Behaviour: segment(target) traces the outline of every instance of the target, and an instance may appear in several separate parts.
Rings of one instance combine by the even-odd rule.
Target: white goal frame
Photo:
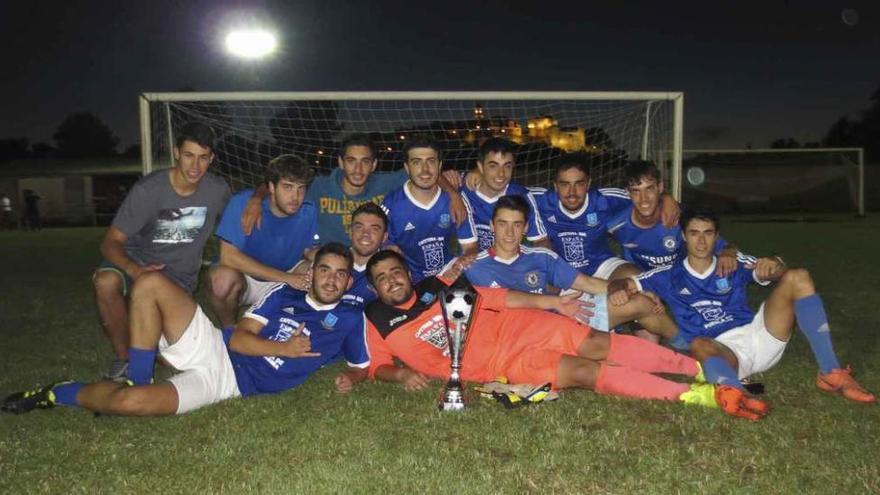
[[[810,153],[823,152],[832,153],[836,152],[847,153],[856,153],[857,157],[857,201],[858,217],[865,217],[864,156],[864,148],[858,147],[830,147],[828,148],[775,148],[743,149],[682,149],[682,155],[693,154],[747,154],[770,153]]]
[[[150,104],[155,102],[244,101],[280,101],[343,100],[548,100],[639,101],[671,101],[673,105],[673,121],[671,151],[670,185],[673,196],[680,201],[682,183],[683,119],[684,92],[567,92],[549,91],[527,92],[410,92],[385,91],[381,92],[191,92],[141,93],[139,100],[141,151],[144,175],[154,170],[152,147]],[[643,131],[641,159],[645,157],[649,134],[650,108],[648,104]],[[167,137],[173,145],[173,135]]]

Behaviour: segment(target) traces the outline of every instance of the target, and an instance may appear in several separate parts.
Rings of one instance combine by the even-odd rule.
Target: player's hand
[[[305,327],[305,323],[300,323],[300,325],[296,328],[288,341],[284,342],[284,352],[283,357],[293,358],[304,357],[316,357],[321,355],[319,352],[311,352],[311,347],[310,338],[302,333]]]
[[[670,194],[663,194],[661,197],[661,220],[664,226],[668,228],[672,228],[678,225],[681,213],[681,209],[679,204]]]
[[[150,272],[160,271],[164,269],[166,265],[164,264],[149,264],[147,265],[141,265],[136,269],[134,273],[130,274],[132,279],[135,280],[144,274]]]
[[[451,186],[456,189],[460,189],[461,185],[462,185],[461,176],[458,171],[454,170],[446,170],[442,172],[442,175]]]
[[[336,376],[334,383],[335,382],[336,391],[341,394],[349,393],[353,388],[355,384],[349,375],[345,373],[341,373]]]
[[[652,313],[657,314],[665,314],[665,307],[662,302],[660,298],[655,294],[651,292],[644,292],[643,294],[650,299],[653,304]]]
[[[476,258],[476,254],[466,254],[458,257],[453,261],[448,269],[441,274],[441,277],[450,281],[454,281],[465,271],[472,265]]]
[[[594,315],[595,304],[591,302],[580,300],[582,292],[577,291],[557,297],[557,310],[559,313],[569,317],[587,326],[590,320]]]
[[[309,289],[311,278],[312,273],[310,268],[306,273],[302,274],[288,273],[284,278],[284,282],[291,287],[296,289],[305,291]]]
[[[468,218],[468,213],[460,194],[449,194],[450,200],[449,209],[453,220],[458,227]]]
[[[240,220],[242,230],[246,237],[251,234],[255,226],[258,231],[261,227],[262,199],[255,197],[251,197],[247,201]]]
[[[736,251],[724,250],[717,256],[718,263],[717,261],[716,275],[720,277],[726,277],[735,271],[737,267]]]
[[[398,372],[398,381],[402,384],[404,389],[409,392],[421,390],[427,387],[429,381],[428,377],[423,374],[407,368],[400,368]]]
[[[468,172],[465,177],[465,187],[470,190],[476,190],[480,185],[482,181],[482,175],[479,171],[475,169]]]
[[[754,269],[755,277],[759,280],[765,281],[777,279],[786,269],[785,265],[777,258],[773,257],[761,257],[763,258],[758,258],[756,263],[751,263],[746,265],[746,268]]]

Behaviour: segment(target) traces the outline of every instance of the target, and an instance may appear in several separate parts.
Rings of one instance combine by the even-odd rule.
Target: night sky
[[[184,1],[53,2],[11,0],[0,5],[0,34],[2,57],[0,138],[21,137],[52,143],[52,133],[67,114],[88,110],[100,116],[121,139],[120,151],[138,140],[137,95],[142,92],[190,90],[208,91],[431,90],[656,90],[685,92],[685,147],[761,147],[778,137],[793,137],[801,141],[819,141],[833,122],[845,114],[855,118],[880,86],[880,2],[727,2],[720,7],[713,2],[525,2],[419,2],[252,2]],[[281,50],[269,60],[247,63],[232,59],[222,48],[226,29],[246,21],[271,26],[281,35]],[[846,7],[858,11],[858,22],[849,26],[840,15]]]

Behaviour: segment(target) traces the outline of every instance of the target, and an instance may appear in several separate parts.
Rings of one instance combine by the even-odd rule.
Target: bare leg
[[[123,293],[123,280],[119,274],[108,270],[96,271],[93,279],[97,306],[103,329],[112,346],[115,356],[121,360],[127,359],[129,342],[127,302]]]
[[[210,303],[223,328],[234,324],[246,283],[243,275],[236,270],[223,266],[216,266],[211,269],[209,276],[209,287],[208,293]]]
[[[197,305],[190,295],[159,272],[150,272],[139,277],[133,287],[131,301],[131,346],[143,349],[153,349],[157,347],[161,335],[164,335],[169,344],[176,342],[190,324],[195,313]]]
[[[638,319],[638,322],[645,328],[639,328],[635,327],[633,333],[640,338],[656,343],[659,342],[659,336],[670,338],[677,333],[677,328],[668,316],[665,317],[666,322],[658,315],[651,317],[644,315],[648,320],[633,318],[627,321]],[[609,277],[609,280],[615,280],[632,277],[638,275],[642,271],[637,267],[629,262],[616,268]],[[667,335],[670,331],[669,324],[673,325],[673,332],[671,336]]]
[[[107,381],[88,384],[77,393],[77,401],[83,408],[105,414],[131,416],[156,416],[175,414],[178,407],[178,397],[175,387],[169,383],[137,386],[132,387]]]

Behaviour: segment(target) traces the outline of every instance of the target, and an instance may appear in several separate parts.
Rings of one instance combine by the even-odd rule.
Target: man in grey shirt
[[[100,246],[104,260],[94,274],[97,306],[104,330],[111,342],[116,358],[105,378],[124,381],[130,352],[127,300],[133,285],[143,273],[158,271],[191,294],[196,288],[204,245],[212,233],[215,222],[230,195],[229,188],[223,179],[206,171],[214,158],[214,134],[209,126],[199,123],[189,123],[182,127],[177,137],[174,149],[175,167],[159,170],[144,177],[135,184],[120,207]]]

